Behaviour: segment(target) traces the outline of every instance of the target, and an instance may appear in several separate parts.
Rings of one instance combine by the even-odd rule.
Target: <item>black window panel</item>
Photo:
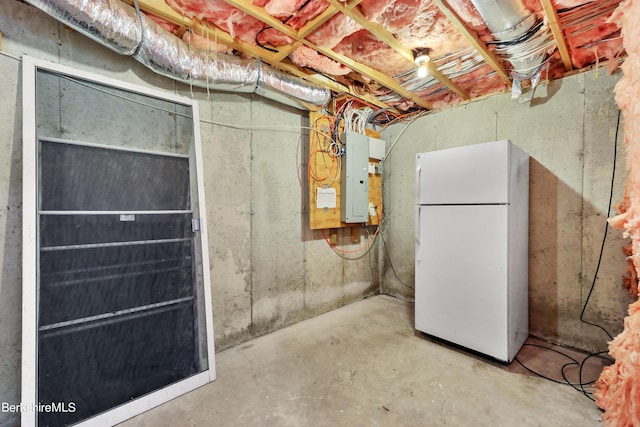
[[[64,211],[56,214],[42,213],[39,217],[38,381],[38,403],[74,402],[76,409],[74,413],[44,412],[38,414],[38,425],[54,426],[74,424],[197,373],[202,369],[198,329],[194,236],[191,213],[131,214],[131,211],[190,210],[190,188],[189,161],[185,158],[43,141],[40,145],[39,182],[40,209],[46,211]],[[121,214],[98,214],[91,211],[125,211]]]
[[[182,210],[189,209],[189,162],[186,158],[163,156],[152,154],[138,153],[95,147],[41,141],[40,151],[41,165],[40,175],[41,189],[40,209],[45,210],[115,211],[128,210]]]
[[[75,245],[118,242],[142,241],[164,239],[189,238],[193,235],[192,231],[191,214],[153,215],[141,215],[137,214],[132,216],[108,215],[44,215],[40,216],[41,248]]]
[[[40,263],[51,273],[42,274],[40,288],[40,306],[39,327],[62,322],[94,316],[182,298],[193,297],[193,275],[191,242],[142,245],[130,247],[123,251],[118,247],[101,248],[100,250],[79,250],[43,252]],[[73,259],[78,268],[69,265],[68,258]],[[105,258],[113,260],[114,264],[104,264]],[[106,257],[96,259],[100,254]]]
[[[93,270],[104,269],[117,269],[124,265],[132,265],[168,262],[176,262],[188,259],[191,263],[191,241],[178,241],[155,245],[150,245],[111,247],[103,247],[80,249],[73,249],[62,251],[40,251],[40,284],[44,284],[82,277],[84,273],[91,275]]]
[[[113,322],[97,322],[94,326],[77,331],[47,335],[42,333],[39,340],[38,385],[39,404],[47,404],[61,402],[75,402],[76,412],[39,412],[37,423],[41,426],[66,426],[100,413],[194,374],[200,369],[198,356],[194,342],[194,310],[192,304],[186,303],[166,309],[139,314]]]

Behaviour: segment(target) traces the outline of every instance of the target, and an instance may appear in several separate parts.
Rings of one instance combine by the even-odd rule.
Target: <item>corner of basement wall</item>
[[[414,262],[415,254],[415,153],[411,147],[420,137],[421,125],[414,123],[404,126],[392,126],[385,129],[382,133],[382,138],[386,143],[386,150],[388,157],[384,159],[382,177],[383,211],[383,219],[378,242],[378,254],[380,262],[379,272],[380,278],[380,293],[404,300],[413,302],[415,294],[415,266]]]
[[[384,220],[382,230],[387,250],[381,249],[381,288],[383,293],[405,298],[414,294],[397,280],[413,285],[414,275],[415,219],[415,157],[417,153],[508,138],[530,155],[529,250],[529,305],[530,333],[547,341],[591,352],[606,349],[607,336],[600,330],[581,321],[580,315],[593,282],[605,228],[613,169],[613,153],[617,149],[612,215],[616,214],[615,205],[622,197],[625,178],[624,137],[622,126],[618,127],[618,110],[612,90],[620,77],[620,72],[609,75],[601,69],[581,73],[538,86],[531,102],[520,102],[503,94],[424,116],[409,124],[394,124],[382,132],[388,147],[401,137],[384,163],[383,172]],[[630,298],[620,282],[627,263],[621,248],[629,243],[619,231],[609,228],[595,287],[585,311],[585,319],[603,326],[614,336],[622,330],[623,321]]]

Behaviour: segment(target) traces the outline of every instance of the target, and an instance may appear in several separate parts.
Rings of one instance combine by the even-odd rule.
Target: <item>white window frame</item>
[[[37,155],[38,137],[36,129],[36,76],[38,70],[45,70],[169,101],[190,107],[193,112],[195,163],[198,197],[198,214],[200,219],[203,286],[207,348],[207,369],[194,375],[78,423],[77,426],[97,426],[114,425],[215,380],[215,357],[208,247],[206,212],[198,104],[190,98],[143,87],[31,57],[24,55],[22,64],[23,114],[23,214],[22,323],[22,373],[21,426],[26,427],[37,426],[37,394],[38,340],[37,285],[38,277],[37,218],[38,214],[37,191]]]

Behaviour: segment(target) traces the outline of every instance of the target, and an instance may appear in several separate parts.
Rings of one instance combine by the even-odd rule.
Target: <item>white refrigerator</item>
[[[429,335],[505,362],[511,362],[528,336],[528,208],[529,156],[507,139],[482,144],[418,154],[416,164],[416,235],[415,262],[415,329]]]

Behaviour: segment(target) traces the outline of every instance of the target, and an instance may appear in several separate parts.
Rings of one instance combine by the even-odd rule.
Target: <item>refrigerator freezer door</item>
[[[508,203],[509,161],[509,153],[511,142],[506,140],[417,154],[416,204],[493,204]]]
[[[508,256],[507,221],[509,205],[473,205],[469,206],[417,206],[417,216],[415,314],[415,326],[417,330],[504,361],[508,360],[508,284]]]

